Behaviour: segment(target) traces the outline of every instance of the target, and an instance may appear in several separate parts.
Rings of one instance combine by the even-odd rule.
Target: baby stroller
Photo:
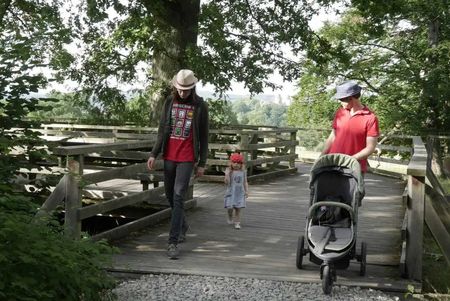
[[[356,255],[356,241],[358,214],[358,208],[364,195],[364,184],[359,162],[352,157],[342,154],[329,154],[321,157],[314,163],[310,176],[310,204],[306,221],[305,236],[300,236],[298,240],[296,263],[297,269],[302,269],[303,256],[309,253],[309,260],[314,263],[320,265],[320,276],[322,280],[322,287],[325,294],[331,293],[333,283],[336,279],[336,269],[348,269],[350,259],[357,259],[360,263],[360,275],[364,277],[366,269],[366,244],[362,241],[360,253]]]

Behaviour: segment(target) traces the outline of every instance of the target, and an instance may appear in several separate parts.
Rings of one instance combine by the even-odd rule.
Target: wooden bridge
[[[205,275],[244,277],[305,282],[320,282],[319,267],[305,259],[304,269],[298,270],[295,265],[298,237],[304,233],[306,216],[309,202],[309,174],[310,164],[298,164],[299,172],[294,175],[278,178],[259,184],[250,185],[250,196],[243,217],[243,226],[241,230],[236,230],[226,223],[226,215],[223,204],[224,185],[216,183],[202,183],[194,185],[194,196],[198,205],[187,213],[187,217],[191,228],[187,236],[187,241],[180,245],[181,254],[179,260],[171,260],[167,258],[166,251],[169,226],[168,222],[164,222],[115,243],[122,252],[114,257],[114,267],[109,270],[128,277],[148,273],[171,273]],[[361,241],[368,243],[367,277],[359,277],[359,263],[353,262],[348,270],[338,271],[337,284],[342,284],[391,290],[404,291],[412,281],[400,278],[399,264],[401,253],[401,229],[404,211],[402,194],[406,185],[401,180],[377,175],[368,175],[366,182],[366,196],[360,211],[358,230],[358,251]]]
[[[70,172],[66,174],[42,208],[40,214],[51,211],[65,199],[65,222],[67,234],[75,238],[80,237],[82,221],[94,216],[110,214],[126,206],[142,204],[160,208],[158,212],[142,216],[131,222],[93,236],[94,239],[108,238],[121,249],[121,253],[115,256],[111,272],[129,277],[147,273],[172,273],[248,277],[305,282],[320,282],[319,267],[304,259],[305,268],[299,271],[294,264],[298,237],[303,234],[309,198],[309,164],[294,161],[297,154],[295,150],[297,129],[259,128],[245,128],[213,130],[210,139],[210,175],[204,179],[220,182],[191,182],[188,218],[191,228],[187,236],[187,242],[181,245],[181,258],[175,261],[166,258],[169,209],[164,201],[163,188],[158,186],[162,180],[160,172],[148,173],[145,162],[154,132],[145,127],[131,133],[103,131],[108,128],[103,126],[97,136],[107,136],[108,144],[60,146],[52,151],[63,161],[67,161]],[[391,146],[394,151],[412,151],[413,155],[402,171],[406,174],[395,177],[370,174],[366,175],[366,194],[359,214],[357,250],[362,240],[368,244],[367,273],[365,277],[358,276],[359,264],[352,263],[348,270],[338,271],[337,283],[397,291],[407,291],[407,284],[413,284],[416,290],[421,290],[422,268],[422,238],[424,224],[426,220],[448,260],[450,252],[447,217],[436,211],[436,204],[447,204],[438,188],[438,196],[427,198],[426,189],[439,185],[427,165],[427,152],[420,137],[400,137],[414,142],[409,147]],[[243,229],[238,231],[226,224],[223,200],[224,186],[220,183],[222,170],[226,163],[227,151],[238,150],[245,154],[251,177],[250,196],[243,217]],[[64,141],[72,139],[91,139],[93,134],[84,130],[72,131],[54,125],[43,130],[44,136],[55,142],[62,133]],[[81,203],[87,197],[100,199],[89,205]],[[388,145],[379,145],[388,150]],[[125,139],[118,143],[118,137]]]

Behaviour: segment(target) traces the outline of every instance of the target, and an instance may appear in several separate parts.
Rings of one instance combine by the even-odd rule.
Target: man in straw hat
[[[337,87],[334,97],[340,101],[341,106],[336,113],[332,125],[332,131],[325,143],[322,154],[335,153],[340,153],[352,156],[360,162],[362,172],[365,173],[367,170],[367,159],[375,150],[379,133],[378,119],[374,113],[367,107],[360,102],[361,88],[355,81],[347,81]]]
[[[149,157],[147,164],[150,170],[154,169],[155,159],[161,152],[164,163],[164,184],[166,196],[172,209],[172,213],[167,255],[171,259],[177,259],[179,255],[178,244],[186,239],[186,233],[188,229],[184,211],[184,204],[191,176],[195,168],[196,176],[203,176],[208,150],[208,108],[203,99],[196,94],[195,86],[198,81],[192,70],[182,69],[172,79],[173,93],[165,101],[159,125],[157,139]]]

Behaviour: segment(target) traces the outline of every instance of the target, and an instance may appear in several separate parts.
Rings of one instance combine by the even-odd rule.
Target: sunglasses
[[[349,101],[350,103],[351,97],[347,97],[345,98],[339,99],[339,101],[348,103]]]

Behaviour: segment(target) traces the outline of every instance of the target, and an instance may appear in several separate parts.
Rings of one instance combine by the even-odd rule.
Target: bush
[[[0,197],[0,300],[109,300],[114,297],[109,292],[115,285],[115,281],[103,269],[111,260],[111,254],[115,250],[103,242],[95,243],[88,239],[77,241],[71,240],[65,237],[61,227],[55,219],[34,222],[31,214],[33,205],[28,199],[18,196],[5,195]],[[20,209],[16,205],[20,204]]]

